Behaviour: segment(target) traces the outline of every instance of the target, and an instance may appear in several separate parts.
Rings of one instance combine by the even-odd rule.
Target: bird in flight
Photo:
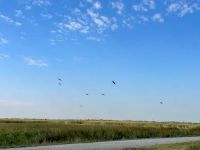
[[[58,81],[62,82],[62,79],[60,78],[58,78]]]
[[[114,81],[111,82],[115,85],[116,85],[116,82]]]
[[[80,108],[83,108],[85,106],[83,105],[79,105]]]
[[[62,79],[61,78],[57,78],[58,82],[58,85],[61,86],[62,86]]]
[[[105,94],[103,93],[100,95],[105,96]]]
[[[84,94],[88,96],[89,94],[88,93]]]
[[[163,103],[164,102],[160,102],[161,106]]]

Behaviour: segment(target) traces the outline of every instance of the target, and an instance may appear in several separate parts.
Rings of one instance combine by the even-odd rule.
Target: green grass
[[[82,142],[105,141],[111,140],[134,139],[143,138],[160,137],[195,136],[200,135],[200,124],[183,123],[167,122],[169,123],[146,122],[120,121],[87,120],[66,120],[68,121],[60,120],[25,120],[9,119],[0,120],[0,147],[11,147],[43,145],[55,144],[72,143]]]
[[[131,149],[124,149],[127,150],[200,150],[200,142],[191,142],[187,143],[174,144],[160,145],[148,148]]]

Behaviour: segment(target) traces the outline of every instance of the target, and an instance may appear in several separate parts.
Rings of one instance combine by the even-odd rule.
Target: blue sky
[[[110,0],[106,1],[100,0],[62,0],[58,1],[54,0],[17,0],[10,2],[6,0],[0,0],[0,117],[40,118],[67,119],[111,119],[134,120],[181,121],[190,121],[199,122],[200,88],[200,72],[199,68],[200,64],[200,28],[200,0]],[[57,78],[62,78],[62,86],[59,86]],[[117,82],[116,86],[112,85],[112,80]],[[164,105],[160,105],[160,101],[163,101]],[[84,94],[89,92],[89,97]],[[100,95],[105,92],[105,96]]]

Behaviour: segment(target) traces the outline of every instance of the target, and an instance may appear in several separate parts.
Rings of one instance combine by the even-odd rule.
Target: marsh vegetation
[[[135,139],[143,138],[166,137],[196,136],[200,136],[200,124],[184,123],[166,122],[168,123],[148,122],[122,121],[115,121],[93,120],[30,120],[8,119],[2,119],[0,122],[0,147],[11,147],[32,146],[39,145],[60,144],[86,142],[107,141],[112,140]]]

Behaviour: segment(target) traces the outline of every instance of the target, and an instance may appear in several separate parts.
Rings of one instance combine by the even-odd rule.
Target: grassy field
[[[154,147],[148,148],[132,149],[124,149],[127,150],[200,150],[200,142],[191,142],[189,143],[173,144],[163,145],[159,145]]]
[[[2,119],[0,122],[0,147],[16,147],[23,146],[46,145],[53,144],[74,143],[81,142],[104,141],[112,140],[131,139],[145,138],[156,137],[170,137],[193,136],[200,135],[200,124],[167,122],[169,123],[145,122],[123,121],[114,121],[92,120],[65,120],[28,120],[6,119]]]

